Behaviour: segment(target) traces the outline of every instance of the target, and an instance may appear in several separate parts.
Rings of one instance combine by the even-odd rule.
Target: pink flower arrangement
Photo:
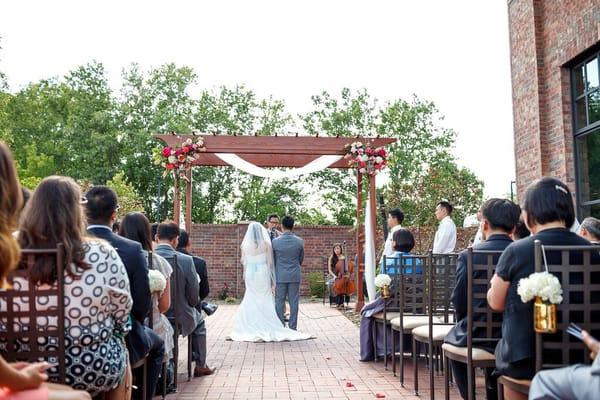
[[[185,175],[187,170],[191,167],[193,162],[200,157],[200,154],[206,150],[203,139],[199,138],[194,142],[191,138],[187,138],[180,146],[166,146],[161,149],[155,149],[154,156],[154,161],[156,165],[160,165],[165,169],[163,177],[172,172],[176,178],[178,176],[182,178],[187,179]]]
[[[372,175],[372,176],[376,175],[387,166],[387,162],[389,154],[384,148],[380,147],[376,148],[365,144],[361,142],[356,142],[346,145],[345,150],[346,154],[344,158],[348,159],[349,165],[357,169],[360,173]]]

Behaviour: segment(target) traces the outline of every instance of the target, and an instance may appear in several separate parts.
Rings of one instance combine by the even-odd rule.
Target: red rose
[[[175,165],[170,163],[167,163],[166,165],[166,169],[169,170],[171,170],[175,168]]]
[[[180,154],[179,156],[178,154],[178,161],[182,163],[186,161],[186,156],[184,154]]]
[[[182,152],[184,153],[188,153],[190,151],[190,147],[189,146],[186,146],[182,147]]]
[[[165,157],[169,157],[171,154],[172,148],[170,147],[164,147],[162,151],[162,155]]]

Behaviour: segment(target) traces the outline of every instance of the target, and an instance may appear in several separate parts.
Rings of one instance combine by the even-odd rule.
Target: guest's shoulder
[[[117,260],[120,262],[122,262],[117,252],[113,246],[107,241],[99,238],[85,238],[87,239],[83,242],[86,262],[90,264],[95,264],[100,262],[104,262],[108,260]]]
[[[140,243],[125,237],[115,234],[113,234],[113,235],[116,245],[115,247],[124,247],[137,251],[141,251],[142,247]]]

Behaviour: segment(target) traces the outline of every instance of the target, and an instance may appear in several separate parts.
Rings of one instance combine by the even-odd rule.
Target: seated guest
[[[165,314],[170,307],[171,301],[170,276],[173,271],[171,265],[161,256],[153,252],[152,255],[152,268],[159,271],[164,277],[166,281],[166,285],[164,289],[160,291],[155,291],[151,286],[152,298],[152,330],[164,341],[165,349],[164,361],[168,361],[172,357],[172,353],[174,346],[174,331]],[[141,244],[143,252],[146,257],[152,249],[151,228],[148,220],[144,214],[137,212],[131,212],[126,215],[121,222],[119,234],[123,237],[132,240]]]
[[[495,375],[505,375],[518,379],[532,379],[535,373],[534,363],[535,353],[533,323],[533,306],[531,302],[523,303],[517,293],[517,287],[520,279],[528,277],[534,270],[534,241],[539,240],[545,245],[584,246],[591,244],[568,229],[574,222],[574,207],[571,193],[568,187],[558,179],[546,177],[535,182],[528,188],[524,199],[522,212],[525,223],[533,235],[515,242],[507,247],[500,258],[487,295],[488,302],[491,308],[497,311],[503,311],[502,338],[495,349],[496,365]],[[561,254],[554,252],[547,254],[548,263],[559,263]],[[523,396],[505,387],[505,397],[522,398]]]
[[[526,225],[524,221],[522,216],[521,216],[518,223],[515,228],[511,236],[513,241],[519,240],[529,236],[531,234]]]
[[[172,305],[167,314],[171,321],[175,321],[174,306],[177,305],[177,318],[179,331],[182,336],[192,335],[192,358],[195,363],[194,377],[214,374],[214,369],[208,368],[206,364],[206,331],[205,322],[201,314],[196,308],[200,303],[199,277],[195,269],[192,257],[176,251],[180,231],[178,225],[171,221],[167,221],[159,224],[156,238],[158,243],[155,247],[155,252],[168,259],[177,256],[177,293],[175,287],[171,286]]]
[[[377,357],[383,356],[384,347],[383,336],[384,324],[376,324],[375,337],[373,337],[373,324],[375,324],[374,315],[383,311],[384,303],[386,300],[378,296],[376,299],[365,305],[361,311],[360,338],[360,361],[370,361]],[[409,255],[414,246],[414,237],[408,229],[402,228],[394,232],[392,241],[394,253],[391,254],[396,258],[386,259],[387,269],[393,271],[397,274],[399,268],[398,259],[402,255]],[[404,273],[408,274],[412,273],[412,265],[413,259],[402,259]],[[391,334],[391,328],[386,325],[387,348],[390,352],[392,347]],[[410,348],[411,344],[409,335],[404,335],[404,348]],[[419,266],[421,261],[416,259],[416,273],[419,274],[423,271]],[[391,290],[393,296],[395,296],[395,290]],[[395,338],[400,341],[400,334]],[[393,301],[393,297],[387,300],[389,302]],[[395,348],[399,348],[399,343],[397,343]]]
[[[580,226],[579,231],[579,235],[585,238],[594,244],[600,244],[600,220],[593,217],[588,217],[583,220]]]
[[[66,383],[76,389],[87,390],[92,396],[109,390],[120,384],[126,385],[124,377],[127,367],[127,357],[123,340],[132,304],[129,288],[129,280],[122,262],[114,248],[102,240],[86,238],[80,189],[71,178],[52,176],[45,179],[39,184],[25,210],[19,233],[19,243],[23,249],[55,248],[58,243],[63,243],[65,308],[65,335]],[[14,286],[24,289],[30,284],[41,285],[56,285],[56,268],[54,256],[38,257],[30,269],[30,280],[15,279]],[[21,311],[29,308],[25,298],[15,298],[14,302],[20,302]],[[54,296],[45,306],[56,307]],[[28,268],[24,264],[19,268]],[[55,367],[50,372],[55,374]]]
[[[200,278],[200,284],[199,295],[201,302],[208,296],[210,288],[209,287],[207,267],[206,261],[202,258],[191,254],[191,242],[189,239],[189,234],[185,230],[181,229],[177,247],[177,251],[183,254],[191,256],[194,262],[194,266],[197,273]],[[198,311],[201,311],[201,307],[198,305]]]
[[[20,258],[20,248],[13,233],[17,226],[17,221],[25,201],[25,196],[29,197],[29,191],[24,188],[20,188],[16,169],[11,153],[5,144],[0,141],[0,221],[4,221],[0,226],[0,289],[4,289],[6,276],[15,268]],[[48,363],[7,363],[0,355],[0,399],[45,400],[91,400],[90,395],[84,391],[76,391],[64,385],[47,385],[43,383],[49,378],[45,372],[48,367]],[[5,308],[5,302],[0,302],[1,307]]]
[[[474,251],[502,251],[512,242],[511,236],[519,220],[520,207],[509,200],[492,198],[486,201],[481,208],[481,223],[482,241],[472,247]],[[456,275],[456,284],[451,296],[451,300],[455,308],[457,323],[450,331],[446,337],[445,342],[457,346],[463,347],[467,346],[467,259],[468,250],[464,250],[458,255]],[[450,364],[455,381],[463,398],[468,398],[467,387],[467,364],[450,360]],[[492,376],[493,369],[486,369],[486,391],[488,400],[497,399],[497,386],[496,381]],[[482,308],[487,307],[486,299],[474,299],[473,308]],[[486,264],[486,256],[476,254],[474,262],[480,264]],[[486,330],[474,329],[473,337],[486,337]],[[481,348],[493,354],[495,343],[492,348],[476,342],[475,347]],[[485,293],[488,287],[473,287],[474,291]],[[473,278],[478,279],[486,278],[485,274],[477,272]],[[485,315],[474,315],[474,320],[485,321]],[[500,338],[500,331],[496,337]]]
[[[565,399],[582,400],[589,400],[598,399],[600,392],[600,357],[597,356],[600,351],[600,342],[593,338],[586,331],[582,331],[583,340],[590,352],[590,356],[594,361],[591,366],[579,364],[563,368],[545,370],[538,372],[531,383],[529,394],[529,400],[561,400]]]
[[[397,275],[399,271],[400,260],[402,255],[410,255],[410,253],[414,247],[415,243],[414,237],[409,229],[401,228],[400,229],[396,229],[392,235],[392,253],[386,257],[386,272],[390,275]],[[412,274],[412,268],[411,267],[413,259],[408,258],[403,260],[402,261],[405,274]],[[420,260],[416,260],[417,267],[416,269],[416,273],[422,273],[422,269],[417,265],[420,265]],[[383,258],[380,265],[380,272],[383,273]]]
[[[131,293],[133,300],[131,315],[132,328],[126,339],[128,347],[130,363],[134,365],[146,356],[147,372],[147,395],[149,400],[153,396],[161,369],[165,350],[163,340],[149,328],[144,325],[145,320],[151,313],[152,299],[149,287],[147,257],[145,257],[140,243],[122,237],[112,232],[112,226],[117,216],[118,207],[116,192],[105,186],[95,186],[86,193],[87,204],[88,228],[89,233],[110,243],[117,251],[125,266],[131,287]]]

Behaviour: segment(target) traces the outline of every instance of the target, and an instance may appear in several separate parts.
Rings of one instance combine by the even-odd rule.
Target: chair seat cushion
[[[473,347],[472,350],[472,359],[475,361],[495,361],[495,355],[486,351],[482,349]],[[446,352],[455,354],[467,358],[467,346],[455,346],[448,343],[444,343],[441,348]]]
[[[453,325],[432,325],[433,341],[443,341],[443,340],[451,329],[452,329]],[[412,331],[413,336],[421,338],[429,338],[429,325],[424,325],[414,328]]]
[[[411,331],[415,328],[424,325],[428,325],[429,321],[429,317],[425,315],[403,315],[403,331]],[[390,322],[393,327],[400,328],[400,320],[399,316],[391,320]],[[438,317],[433,317],[433,323],[441,323]]]
[[[390,321],[394,319],[399,317],[399,312],[388,312],[387,311],[386,316],[387,321]],[[382,312],[375,314],[372,317],[376,319],[377,320],[383,321],[383,319],[384,313]]]
[[[523,393],[527,392],[529,389],[531,384],[531,380],[527,380],[517,379],[504,375],[503,375],[498,378],[498,379],[500,383],[505,384],[508,386],[510,386],[516,390],[519,391],[519,390]]]

